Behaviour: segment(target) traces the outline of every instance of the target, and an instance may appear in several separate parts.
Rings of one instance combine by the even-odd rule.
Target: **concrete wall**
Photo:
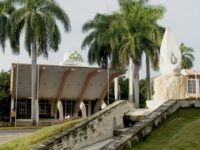
[[[167,101],[157,109],[150,114],[144,119],[142,121],[138,122],[131,127],[124,133],[118,136],[117,139],[109,143],[105,146],[100,149],[101,150],[129,150],[132,146],[138,142],[143,138],[149,134],[155,127],[166,119],[178,109],[181,107],[200,107],[200,100],[169,100]]]
[[[31,150],[78,150],[83,147],[87,146],[100,141],[113,137],[113,131],[116,129],[124,127],[123,118],[124,114],[128,112],[132,109],[133,109],[133,104],[128,101],[123,101],[119,100],[112,104],[88,118],[82,122],[54,137],[34,148]]]

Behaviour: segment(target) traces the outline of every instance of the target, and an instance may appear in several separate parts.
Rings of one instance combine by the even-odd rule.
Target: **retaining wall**
[[[112,104],[88,118],[82,122],[54,137],[34,148],[31,150],[79,150],[83,147],[85,147],[94,143],[113,137],[113,131],[116,129],[122,128],[124,127],[123,118],[124,114],[128,112],[132,109],[133,109],[133,103],[128,102],[130,101],[124,100],[125,101],[120,100]]]

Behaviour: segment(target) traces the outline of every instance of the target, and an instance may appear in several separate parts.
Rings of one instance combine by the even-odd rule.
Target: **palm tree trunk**
[[[133,81],[134,89],[135,103],[135,108],[139,108],[139,65],[136,63],[134,63],[134,72],[133,79],[134,83]]]
[[[31,99],[32,97],[31,101],[32,105],[31,110],[31,123],[34,127],[36,124],[36,117],[35,108],[36,92],[37,76],[36,71],[37,67],[36,69],[37,57],[37,52],[36,43],[36,39],[34,36],[33,40],[31,54],[31,59],[32,63],[31,70],[31,82],[32,80],[31,84],[32,82],[31,87]]]
[[[133,59],[130,55],[129,58],[129,101],[133,102]]]
[[[148,55],[146,54],[145,53],[146,57],[146,80],[147,94],[147,99],[151,100],[151,94],[152,96],[151,92],[151,88],[150,75],[150,60]]]

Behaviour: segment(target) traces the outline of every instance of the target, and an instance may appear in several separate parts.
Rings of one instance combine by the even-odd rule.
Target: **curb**
[[[48,127],[46,126],[39,126],[33,127],[35,126],[31,127],[33,126],[28,126],[24,127],[0,127],[0,130],[14,130],[27,129],[41,129],[45,127]]]

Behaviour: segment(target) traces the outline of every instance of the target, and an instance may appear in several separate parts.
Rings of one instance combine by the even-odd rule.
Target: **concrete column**
[[[59,113],[59,120],[63,120],[64,119],[63,114],[63,109],[62,102],[59,100],[57,104],[57,106]]]
[[[60,86],[57,96],[57,107],[55,107],[54,112],[54,118],[57,119],[57,108],[59,112],[59,119],[61,119],[62,121],[63,117],[63,107],[61,101],[60,101],[64,87],[67,77],[74,71],[74,68],[70,68],[70,69],[66,71],[63,75],[62,80],[60,84]]]
[[[101,104],[101,109],[103,109],[108,106],[106,104],[103,100],[102,106]]]
[[[109,88],[111,84],[114,79],[115,78],[123,74],[123,72],[119,71],[121,72],[117,72],[113,74],[110,76],[109,80],[105,86],[97,102],[94,108],[94,112],[95,114],[98,110],[99,112],[99,109],[103,107],[103,109],[106,105],[105,106],[104,102],[105,104],[104,99],[108,91],[108,87]]]
[[[133,102],[133,58],[131,57],[129,57],[129,101]]]
[[[92,101],[88,101],[88,117],[92,116],[91,115],[92,109]]]
[[[86,107],[83,101],[80,103],[80,109],[82,113],[82,117],[85,118],[87,117],[86,108]]]
[[[100,100],[98,100],[94,108],[94,113],[98,112],[100,109],[100,108],[103,109],[108,106],[106,104],[104,101],[105,100],[98,101]]]
[[[90,81],[92,77],[93,77],[101,72],[102,71],[98,69],[98,70],[93,71],[88,74],[86,78],[83,86],[78,99],[75,106],[73,116],[76,117],[78,116],[78,112],[81,104],[83,101],[84,96],[88,87]],[[82,114],[83,116],[83,113]]]
[[[118,77],[114,79],[114,88],[115,96],[115,100],[116,102],[119,98],[119,88]]]
[[[39,101],[37,100],[35,100],[35,111],[36,115],[35,113],[36,117],[36,125],[40,124],[39,123]]]
[[[14,98],[12,98],[11,101],[11,111],[14,107]]]

